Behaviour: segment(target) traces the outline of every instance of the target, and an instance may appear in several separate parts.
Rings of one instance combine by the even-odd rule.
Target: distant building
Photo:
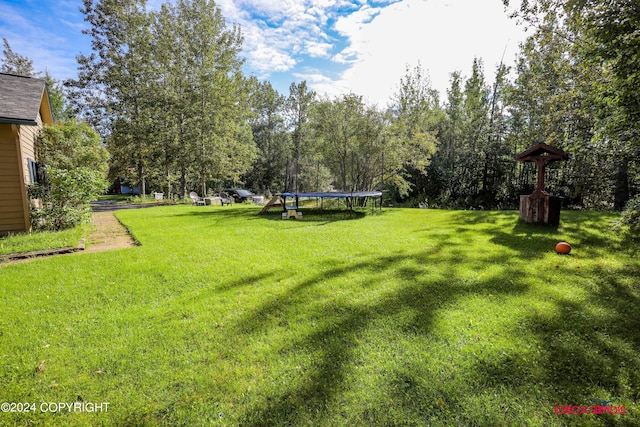
[[[38,134],[44,124],[51,125],[53,121],[45,80],[34,78],[0,73],[0,235],[31,230],[30,211],[31,203],[27,194],[27,185],[37,182],[37,169],[35,145]]]

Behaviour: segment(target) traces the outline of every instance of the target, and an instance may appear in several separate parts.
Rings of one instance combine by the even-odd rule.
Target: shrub
[[[640,195],[638,195],[627,202],[627,203],[621,215],[620,224],[623,225],[628,226],[633,233],[640,232]]]
[[[45,178],[38,183],[30,186],[29,191],[31,197],[40,200],[41,207],[32,209],[32,222],[35,229],[50,230],[59,230],[69,228],[87,221],[90,217],[89,202],[105,191],[108,185],[105,179],[108,163],[108,153],[102,145],[99,135],[87,124],[71,120],[51,126],[45,126],[38,138],[37,151],[38,160],[43,166]]]

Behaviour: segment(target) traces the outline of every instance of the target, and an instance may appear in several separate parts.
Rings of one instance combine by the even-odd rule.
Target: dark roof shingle
[[[37,125],[36,121],[39,113],[43,95],[46,85],[44,80],[35,78],[0,73],[0,123],[6,123],[28,125]]]

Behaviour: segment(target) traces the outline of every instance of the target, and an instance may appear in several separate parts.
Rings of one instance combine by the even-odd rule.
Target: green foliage
[[[620,224],[627,226],[635,233],[640,232],[640,196],[636,196],[636,197],[628,201],[621,215]]]
[[[506,105],[505,96],[508,68],[501,64],[496,71],[495,79],[492,89],[486,82],[482,61],[476,58],[473,62],[470,76],[465,79],[459,71],[451,74],[451,84],[445,104],[433,127],[437,133],[438,145],[423,179],[416,179],[413,194],[420,200],[427,200],[430,205],[444,207],[485,207],[505,206],[509,196],[511,180],[505,179],[512,171],[515,164],[508,138],[507,117],[504,110]]]
[[[292,151],[287,163],[287,174],[285,182],[285,189],[288,191],[310,191],[314,188],[305,188],[301,180],[302,167],[304,163],[310,163],[308,157],[313,156],[316,147],[311,132],[312,126],[310,122],[310,116],[314,105],[316,101],[316,93],[308,88],[306,80],[298,83],[291,83],[289,90],[289,95],[286,101],[286,118],[291,137]]]
[[[107,152],[103,148],[100,136],[86,123],[73,120],[69,120],[52,126],[46,126],[38,139],[37,147],[37,154],[40,161],[50,168],[71,171],[78,168],[91,169],[97,172],[103,173],[108,163],[109,157]]]
[[[520,4],[512,13],[535,30],[523,52],[527,62],[532,65],[526,73],[537,86],[533,96],[544,109],[528,110],[537,119],[544,136],[569,152],[574,153],[561,179],[560,190],[577,205],[589,207],[611,207],[621,209],[640,184],[638,180],[638,166],[633,160],[640,152],[638,141],[640,117],[640,76],[637,72],[640,59],[637,53],[640,34],[638,17],[640,12],[638,3],[624,0],[601,1],[593,0],[529,0]],[[510,0],[502,0],[508,6]]]
[[[72,119],[74,117],[73,113],[67,104],[67,100],[64,88],[62,84],[51,76],[48,71],[45,74],[45,78],[50,106],[54,121],[64,121]]]
[[[85,0],[83,11],[90,26],[86,33],[93,38],[93,55],[79,57],[79,78],[69,83],[73,90],[74,106],[84,113],[104,135],[113,160],[110,174],[111,178],[134,177],[143,194],[147,192],[147,185],[163,190],[168,197],[176,190],[182,196],[190,189],[205,193],[208,185],[218,185],[225,180],[237,181],[255,160],[256,152],[247,121],[249,111],[247,86],[241,71],[242,61],[239,56],[242,40],[239,27],[228,28],[215,2],[208,0],[182,0],[174,4],[166,3],[157,11],[147,12],[144,1]]]
[[[30,194],[32,198],[39,199],[41,207],[32,209],[32,221],[36,229],[49,230],[58,230],[73,227],[90,219],[89,201],[93,200],[108,187],[105,178],[108,165],[108,154],[102,145],[99,135],[87,124],[70,120],[50,126],[45,126],[38,138],[37,149],[38,160],[43,165],[46,177],[45,181],[30,186]]]
[[[442,119],[442,112],[440,108],[437,92],[431,88],[428,75],[422,68],[421,63],[412,69],[406,69],[388,112],[389,122],[387,129],[385,155],[384,162],[392,165],[392,171],[386,183],[401,196],[407,195],[411,185],[404,175],[412,175],[415,180],[426,175],[426,168],[430,163],[431,157],[436,150],[437,140],[436,136],[438,125]]]
[[[259,151],[257,161],[244,177],[248,186],[260,192],[265,191],[273,193],[284,191],[288,158],[292,156],[292,145],[291,136],[287,133],[285,118],[286,98],[275,90],[269,82],[258,82],[256,78],[249,78],[249,84],[252,92],[251,99],[252,114],[249,120],[254,141]]]
[[[387,151],[385,136],[384,115],[374,107],[366,106],[361,96],[349,94],[332,100],[321,101],[315,106],[312,123],[318,143],[317,149],[320,156],[335,178],[334,185],[342,191],[357,191],[381,188],[384,177],[398,174],[403,165],[401,162],[393,162],[393,155],[388,154],[386,168],[382,161]],[[407,150],[394,152],[396,157],[406,159]]]
[[[517,14],[533,27],[530,36],[521,46],[513,80],[509,79],[509,68],[502,64],[497,68],[492,89],[486,82],[481,61],[475,60],[469,77],[463,78],[459,72],[453,73],[443,118],[437,124],[438,151],[433,155],[426,178],[414,175],[412,196],[436,206],[469,207],[517,207],[519,195],[532,193],[537,171],[529,164],[518,164],[514,158],[520,152],[537,143],[544,143],[565,150],[570,160],[547,167],[547,191],[564,198],[565,203],[575,207],[594,209],[621,209],[628,198],[640,188],[639,165],[635,160],[639,154],[637,120],[629,120],[632,91],[625,92],[619,73],[622,61],[626,70],[635,59],[626,42],[636,40],[637,32],[631,30],[638,22],[630,18],[635,7],[623,2],[594,2],[541,0],[523,2]],[[614,3],[621,8],[622,22],[617,27]],[[623,59],[609,46],[619,46],[626,53]],[[624,81],[633,82],[633,76],[627,75]],[[600,30],[611,27],[607,34]]]

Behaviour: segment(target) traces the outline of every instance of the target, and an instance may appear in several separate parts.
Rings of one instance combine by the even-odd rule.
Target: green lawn
[[[0,255],[4,255],[9,254],[67,247],[77,247],[80,239],[88,234],[91,229],[89,225],[84,225],[60,232],[50,232],[48,231],[36,232],[29,234],[25,233],[21,233],[0,237]]]
[[[640,265],[637,245],[609,230],[615,214],[563,212],[559,230],[518,223],[516,212],[490,212],[389,209],[375,215],[306,215],[302,221],[281,221],[278,213],[263,218],[253,206],[197,207],[183,205],[117,212],[143,246],[125,250],[50,258],[0,268],[0,402],[34,402],[37,406],[35,414],[0,413],[0,425],[241,425],[245,426],[494,425],[640,425]],[[626,407],[626,415],[558,415],[553,408],[560,405],[596,406],[594,399],[619,399],[612,405]],[[109,402],[108,413],[41,413],[41,402],[79,402]],[[570,256],[556,255],[552,248],[562,239],[574,246]]]

